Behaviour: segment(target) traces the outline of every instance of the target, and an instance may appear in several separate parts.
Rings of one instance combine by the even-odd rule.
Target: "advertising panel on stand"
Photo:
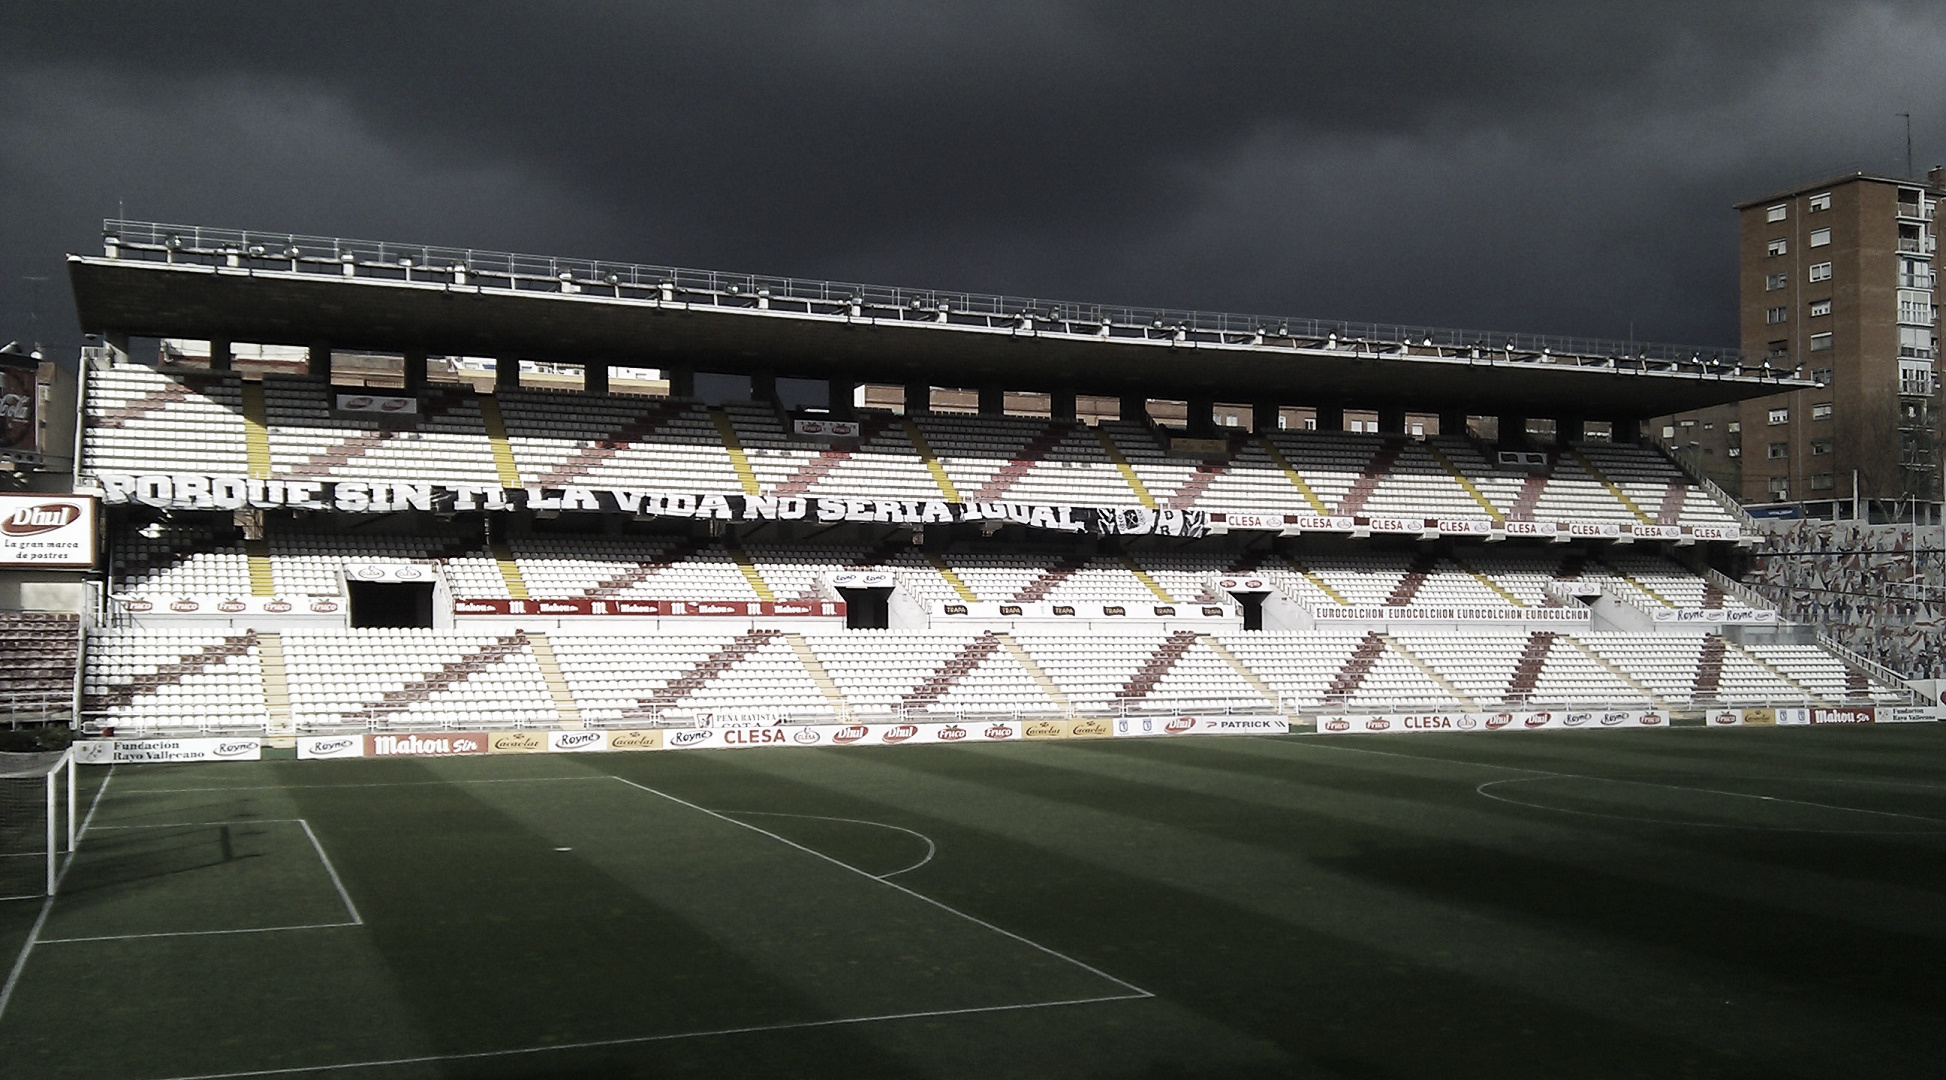
[[[96,561],[96,500],[89,496],[24,493],[0,494],[0,567],[92,568]]]
[[[1317,732],[1324,734],[1402,734],[1432,732],[1573,730],[1612,728],[1657,728],[1670,726],[1668,713],[1657,710],[1559,710],[1483,712],[1442,712],[1366,715],[1324,715],[1318,719]]]

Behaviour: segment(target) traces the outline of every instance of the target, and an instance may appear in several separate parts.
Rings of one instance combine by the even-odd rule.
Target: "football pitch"
[[[1946,1055],[1946,726],[1497,735],[1231,738],[114,767],[83,771],[84,832],[56,899],[0,902],[0,1076],[131,1080],[268,1076],[339,1078],[684,1076],[1186,1078],[1931,1077]]]

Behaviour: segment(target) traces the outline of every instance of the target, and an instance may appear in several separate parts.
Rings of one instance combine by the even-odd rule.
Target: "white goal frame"
[[[77,838],[77,764],[72,746],[51,761],[35,761],[31,764],[16,764],[8,759],[15,755],[0,755],[0,783],[27,785],[39,778],[44,791],[44,843],[35,849],[16,852],[0,852],[0,857],[41,858],[45,862],[44,888],[42,892],[28,896],[4,897],[0,899],[23,899],[54,895],[59,881],[60,858],[63,852],[73,852]],[[64,831],[60,810],[64,801],[66,810]],[[60,798],[65,773],[65,799]],[[19,755],[38,758],[43,755]]]

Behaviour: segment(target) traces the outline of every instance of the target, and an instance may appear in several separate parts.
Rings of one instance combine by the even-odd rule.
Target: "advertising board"
[[[261,758],[262,739],[254,737],[196,737],[186,738],[101,739],[74,743],[75,759],[82,764],[105,764],[202,761],[255,761]]]
[[[375,757],[476,755],[489,752],[487,732],[434,732],[421,734],[370,734],[365,736],[365,756]]]
[[[1114,720],[1114,735],[1118,737],[1166,737],[1196,735],[1252,735],[1289,733],[1290,725],[1286,717],[1265,715],[1261,716],[1225,716],[1203,717],[1185,716],[1165,717],[1122,717]]]
[[[29,493],[0,493],[0,566],[68,568],[92,568],[96,561],[96,501],[93,497]]]
[[[1609,728],[1656,728],[1669,726],[1668,714],[1655,710],[1552,710],[1490,713],[1466,712],[1363,715],[1326,715],[1319,718],[1316,730],[1321,734],[1403,734],[1432,732],[1582,730]]]
[[[348,734],[346,735],[300,736],[297,741],[297,755],[299,759],[310,760],[363,757],[365,750],[364,736]]]

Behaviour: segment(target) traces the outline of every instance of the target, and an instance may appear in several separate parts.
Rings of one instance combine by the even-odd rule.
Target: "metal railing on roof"
[[[1132,338],[1336,349],[1380,355],[1457,357],[1473,360],[1543,362],[1712,376],[1785,380],[1792,375],[1763,355],[1729,347],[1652,343],[1595,338],[1070,302],[1037,298],[726,272],[658,265],[115,219],[102,223],[108,257],[210,264],[538,292],[570,293],[861,316],[924,323],[981,322],[1118,339]]]

